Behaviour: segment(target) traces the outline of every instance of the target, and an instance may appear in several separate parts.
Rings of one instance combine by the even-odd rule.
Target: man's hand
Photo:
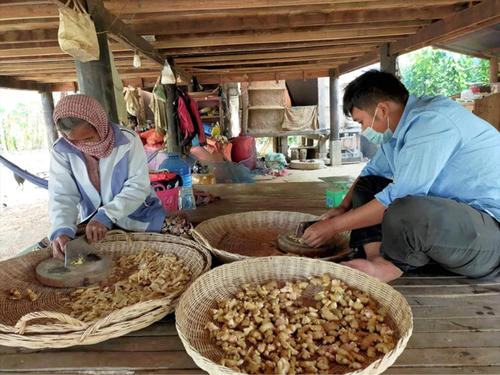
[[[347,211],[347,209],[341,206],[337,206],[339,207],[335,207],[329,210],[322,215],[321,215],[319,219],[322,220],[330,219],[343,214]]]
[[[86,229],[86,235],[87,239],[89,242],[93,242],[102,240],[105,236],[108,230],[105,225],[104,225],[99,222],[95,221],[91,221],[87,224]]]
[[[67,242],[68,242],[72,239],[71,238],[65,235],[59,235],[52,243],[53,257],[56,258],[63,259],[64,261],[64,248]]]
[[[326,219],[328,220],[323,220],[316,223],[307,228],[302,238],[307,245],[315,248],[321,246],[334,236],[338,232],[334,229],[333,222],[334,219]]]

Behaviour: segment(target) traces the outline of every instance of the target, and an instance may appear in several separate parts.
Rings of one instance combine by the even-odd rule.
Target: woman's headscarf
[[[61,99],[56,106],[53,113],[53,119],[56,124],[59,119],[70,117],[82,119],[86,121],[95,128],[99,135],[100,141],[91,143],[87,142],[73,141],[69,140],[63,132],[61,132],[63,137],[68,142],[85,154],[92,156],[99,159],[110,155],[114,145],[114,135],[111,127],[109,124],[106,112],[99,102],[95,99],[86,95],[78,94],[67,96]]]
[[[73,141],[69,140],[63,132],[61,132],[62,137],[69,143],[81,151],[82,151],[85,161],[89,178],[94,187],[100,192],[100,182],[99,159],[104,158],[110,155],[114,146],[114,133],[108,121],[107,115],[104,109],[98,101],[93,98],[86,95],[78,94],[64,97],[59,101],[54,110],[53,115],[53,119],[56,124],[59,119],[70,117],[74,118],[78,118],[86,121],[95,128],[99,135],[101,141],[88,143],[90,142]]]

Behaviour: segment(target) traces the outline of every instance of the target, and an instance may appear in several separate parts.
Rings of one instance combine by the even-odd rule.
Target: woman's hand
[[[99,222],[91,220],[87,225],[86,228],[86,233],[87,241],[92,242],[98,241],[102,240],[105,236],[108,230],[105,225],[104,225]]]
[[[335,207],[329,210],[322,215],[321,215],[319,219],[322,220],[324,220],[336,217],[337,216],[344,214],[348,210],[344,207],[340,206],[336,207]]]
[[[327,220],[322,220],[312,225],[306,229],[302,238],[307,245],[314,248],[318,247],[322,245],[332,238],[337,232],[334,226],[334,220],[329,219]]]
[[[54,258],[58,258],[64,260],[64,248],[67,242],[68,242],[72,239],[71,238],[65,235],[60,235],[52,242],[52,246],[53,254],[52,254]]]

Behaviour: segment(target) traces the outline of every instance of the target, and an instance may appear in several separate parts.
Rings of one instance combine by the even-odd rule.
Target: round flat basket
[[[317,220],[316,216],[299,212],[277,211],[252,211],[243,213],[225,215],[207,220],[197,225],[193,231],[194,239],[209,249],[221,262],[226,263],[253,257],[270,256],[291,255],[280,250],[278,244],[279,233],[294,233],[299,222]],[[330,243],[331,248],[327,254],[320,259],[326,260],[338,260],[349,254],[352,250],[349,246],[349,232],[343,232],[334,237]]]
[[[59,348],[77,345],[93,344],[143,328],[162,318],[169,313],[173,312],[182,292],[199,276],[211,268],[211,255],[204,247],[193,241],[170,235],[154,233],[115,233],[111,231],[104,240],[96,244],[97,252],[105,254],[117,259],[124,255],[132,255],[143,249],[151,249],[161,253],[172,253],[182,260],[191,273],[191,278],[182,290],[162,298],[143,301],[114,310],[104,317],[86,322],[73,318],[66,304],[73,289],[67,288],[55,288],[43,286],[35,277],[35,269],[38,263],[50,257],[52,252],[50,248],[33,252],[23,256],[0,262],[0,341],[2,345],[35,349],[48,348]],[[9,299],[11,288],[21,293],[21,298],[17,300]],[[27,297],[30,289],[37,297],[34,301]]]
[[[313,170],[320,169],[325,167],[323,160],[315,159],[312,159],[304,161],[296,160],[292,160],[289,165],[290,169],[309,170]]]
[[[305,279],[312,276],[322,276],[325,272],[332,277],[346,282],[349,286],[369,293],[379,304],[387,309],[398,339],[394,349],[375,359],[365,367],[350,373],[345,365],[343,372],[331,372],[355,375],[371,375],[380,374],[393,364],[396,359],[403,351],[412,333],[413,326],[411,309],[403,296],[389,285],[356,270],[333,263],[319,260],[296,257],[268,257],[264,258],[249,259],[220,266],[204,274],[193,283],[182,296],[176,310],[176,328],[187,352],[198,366],[210,374],[242,374],[227,367],[218,364],[224,353],[211,339],[206,324],[211,321],[212,310],[218,306],[216,300],[233,298],[236,293],[241,290],[242,284],[257,284],[275,280],[284,282]]]

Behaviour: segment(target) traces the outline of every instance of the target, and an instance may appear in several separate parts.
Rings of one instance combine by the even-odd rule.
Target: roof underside
[[[338,73],[345,73],[378,60],[380,46],[389,42],[390,54],[398,54],[454,38],[446,46],[483,56],[484,49],[490,51],[485,57],[498,56],[499,44],[500,0],[488,0],[469,2],[450,0],[374,0],[362,1],[340,0],[254,0],[250,1],[224,0],[106,0],[87,0],[90,12],[105,12],[108,16],[108,38],[120,76],[128,84],[151,86],[161,71],[161,59],[171,57],[179,71],[196,76],[201,83],[209,83],[307,78],[326,76],[332,68]],[[66,0],[2,0],[0,4],[0,86],[38,88],[50,83],[56,91],[77,87],[74,59],[60,50],[57,40],[58,9]],[[133,50],[139,50],[150,58],[142,58],[142,68],[132,68]],[[131,35],[154,35],[154,41],[149,44],[141,38],[139,43],[135,43]],[[481,30],[493,30],[494,34],[486,43]],[[479,38],[463,39],[464,35],[477,30]]]

